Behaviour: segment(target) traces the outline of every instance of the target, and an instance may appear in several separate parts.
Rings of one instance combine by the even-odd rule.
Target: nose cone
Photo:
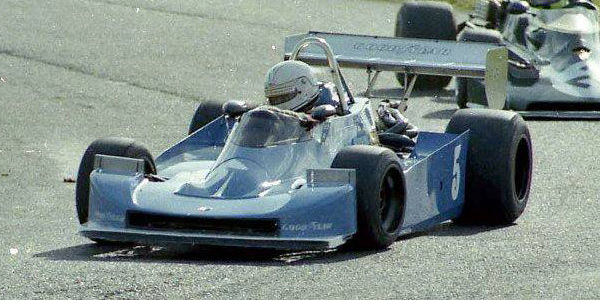
[[[265,182],[269,182],[269,175],[265,168],[250,160],[239,158],[226,160],[209,173],[203,181],[197,182],[190,182],[183,185],[176,193],[178,194],[208,198],[223,198],[234,199],[256,197],[264,190]]]
[[[569,65],[561,71],[557,72],[551,68],[548,68],[544,71],[554,73],[556,74],[545,74],[542,71],[542,76],[549,78],[554,88],[559,91],[565,94],[577,97],[590,98],[596,98],[600,99],[600,60],[596,59],[587,59],[583,60],[577,59],[576,62]]]

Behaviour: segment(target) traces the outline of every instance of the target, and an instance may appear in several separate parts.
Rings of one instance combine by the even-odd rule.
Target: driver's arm
[[[271,111],[275,111],[281,114],[293,117],[299,121],[300,125],[308,130],[312,129],[318,122],[318,121],[314,119],[309,115],[301,112],[297,112],[289,110],[283,110],[273,106],[265,106],[265,108],[271,110]]]

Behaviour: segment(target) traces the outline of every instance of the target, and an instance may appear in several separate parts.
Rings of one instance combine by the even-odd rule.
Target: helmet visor
[[[278,95],[269,96],[268,99],[269,104],[275,106],[280,104],[285,103],[295,98],[299,93],[299,91],[295,90],[289,93]]]

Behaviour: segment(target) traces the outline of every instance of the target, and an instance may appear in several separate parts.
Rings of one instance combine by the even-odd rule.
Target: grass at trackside
[[[476,0],[442,0],[439,2],[446,2],[452,4],[455,8],[463,10],[471,10]],[[376,1],[388,2],[399,3],[405,2],[408,0],[373,0]],[[600,0],[595,0],[593,1],[596,5],[600,5]],[[423,1],[430,1],[428,0],[420,0]]]

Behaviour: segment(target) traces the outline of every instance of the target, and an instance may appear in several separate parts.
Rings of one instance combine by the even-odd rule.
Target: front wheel
[[[532,177],[533,162],[531,137],[527,125],[521,116],[513,112],[484,109],[464,109],[456,112],[452,117],[446,129],[447,133],[459,134],[469,130],[469,146],[467,154],[465,198],[465,204],[461,215],[455,221],[461,223],[471,223],[491,225],[506,225],[511,224],[523,213],[528,201]]]
[[[141,159],[145,160],[145,172],[149,174],[156,174],[156,168],[153,157],[145,146],[127,138],[102,138],[91,143],[85,151],[80,163],[76,184],[76,207],[79,223],[84,225],[88,220],[89,199],[90,185],[90,174],[93,170],[94,166],[94,162],[96,154],[100,154]]]
[[[342,149],[336,156],[332,164],[332,168],[356,169],[356,189],[357,209],[358,231],[350,243],[354,248],[381,249],[389,247],[398,237],[403,220],[405,203],[405,188],[403,172],[399,164],[397,155],[388,149],[374,146],[358,145]]]

